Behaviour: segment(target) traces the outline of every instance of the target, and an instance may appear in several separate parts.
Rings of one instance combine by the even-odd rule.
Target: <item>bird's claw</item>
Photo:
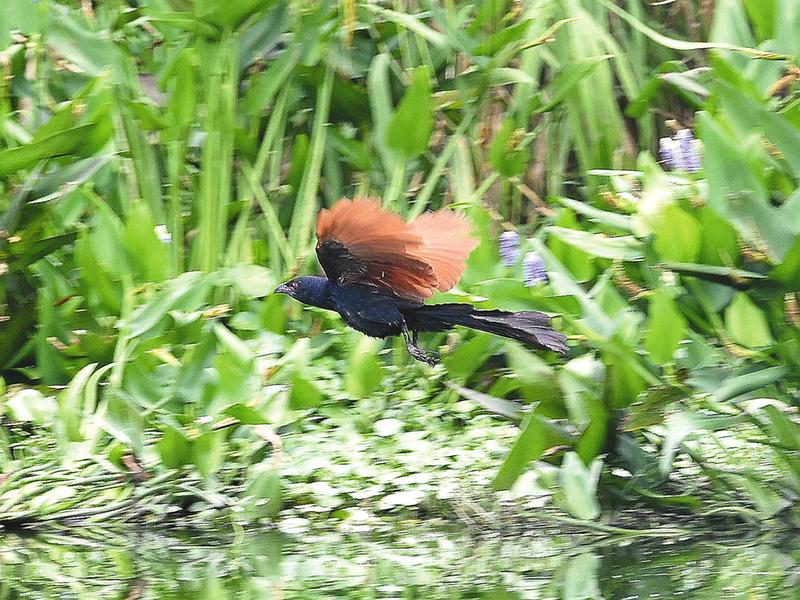
[[[432,367],[434,367],[438,362],[439,355],[435,353],[427,353],[421,349],[417,347],[412,346],[407,348],[410,355],[417,360],[425,363]]]

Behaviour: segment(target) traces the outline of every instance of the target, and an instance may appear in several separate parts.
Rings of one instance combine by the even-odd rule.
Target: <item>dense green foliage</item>
[[[800,493],[800,309],[796,292],[800,285],[800,0],[689,2],[665,6],[603,0],[379,3],[189,0],[74,2],[11,0],[0,6],[0,63],[4,75],[0,106],[0,366],[5,382],[0,462],[10,477],[0,484],[1,520],[108,516],[147,501],[156,515],[170,502],[185,508],[234,506],[237,519],[252,521],[306,501],[331,511],[368,501],[377,511],[416,505],[439,494],[412,476],[442,463],[414,467],[406,490],[367,468],[281,465],[281,440],[291,439],[289,454],[318,437],[337,444],[333,428],[387,440],[374,457],[404,442],[397,433],[442,429],[434,438],[453,455],[519,423],[510,451],[484,455],[494,471],[483,485],[551,499],[577,519],[596,520],[603,509],[629,502],[744,519],[797,518],[790,508]],[[539,309],[559,315],[553,323],[572,338],[568,358],[534,354],[516,343],[465,331],[425,340],[444,345],[443,364],[431,370],[405,356],[401,346],[361,337],[324,311],[305,310],[270,290],[294,273],[315,271],[313,225],[318,207],[353,194],[373,194],[409,218],[447,203],[469,214],[481,241],[458,288],[437,298],[508,309]],[[497,254],[497,235],[515,228],[523,234],[522,251],[536,251],[549,273],[549,283],[525,287],[521,265],[504,267]],[[665,171],[655,158],[659,140],[687,127],[702,141],[702,169]],[[322,483],[327,473],[357,482],[333,495],[321,485],[294,490],[296,481]],[[31,490],[46,480],[50,495],[31,504]],[[106,493],[70,483],[90,476]],[[484,411],[511,422],[490,426]],[[328,451],[323,442],[312,449],[323,463]],[[64,480],[46,478],[57,464]],[[121,492],[118,473],[130,477]]]

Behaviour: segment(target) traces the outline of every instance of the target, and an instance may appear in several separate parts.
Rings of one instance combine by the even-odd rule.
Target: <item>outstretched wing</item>
[[[433,268],[438,280],[436,288],[441,291],[447,291],[456,285],[464,270],[466,259],[478,244],[478,240],[470,235],[471,224],[463,217],[447,209],[442,209],[438,211],[422,214],[411,223],[411,229],[422,238],[426,260]]]
[[[430,297],[435,289],[446,290],[454,286],[464,268],[464,260],[478,242],[468,236],[469,223],[448,210],[421,216],[409,225],[397,215],[382,209],[378,200],[367,198],[357,198],[353,200],[340,200],[329,210],[321,210],[317,222],[317,253],[319,261],[328,278],[339,283],[363,283],[388,289],[399,296],[420,301]]]
[[[420,300],[430,296],[437,281],[433,268],[419,255],[422,249],[422,240],[399,216],[381,209],[378,200],[367,198],[357,198],[353,200],[340,200],[329,210],[320,211],[317,222],[317,253],[319,261],[328,278],[339,283],[364,283],[386,288],[401,296]]]

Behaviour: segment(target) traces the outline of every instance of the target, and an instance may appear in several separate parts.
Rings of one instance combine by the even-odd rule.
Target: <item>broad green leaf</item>
[[[569,558],[564,575],[563,593],[561,597],[564,600],[577,600],[598,599],[603,597],[598,581],[601,564],[600,558],[593,552],[585,552],[576,556]]]
[[[716,431],[729,428],[743,420],[744,416],[718,416],[687,412],[679,412],[669,416],[665,422],[666,432],[664,439],[659,469],[662,474],[667,474],[671,469],[674,458],[681,443],[689,436],[705,431]]]
[[[97,366],[96,362],[84,367],[77,373],[68,386],[58,397],[59,409],[59,425],[64,428],[65,441],[73,442],[82,441],[81,428],[82,421],[85,416],[83,412],[85,388],[92,374]]]
[[[137,455],[141,455],[142,447],[142,439],[144,427],[144,419],[140,407],[135,406],[129,394],[121,390],[111,388],[104,393],[103,402],[96,418],[99,426],[119,441],[126,445]]]
[[[754,130],[762,131],[767,141],[780,151],[780,155],[786,162],[794,178],[800,178],[800,154],[797,149],[800,148],[800,128],[793,124],[784,116],[777,112],[769,110],[766,106],[747,96],[726,82],[720,80],[715,82],[715,96],[719,98],[727,114],[727,118],[731,120],[736,128],[746,134]]]
[[[798,235],[788,253],[783,257],[783,261],[771,271],[770,278],[781,282],[788,290],[800,290],[800,235]]]
[[[299,410],[315,408],[322,402],[323,396],[316,384],[303,376],[296,373],[291,380],[291,385],[289,405],[291,410]]]
[[[45,396],[38,390],[31,388],[27,388],[18,391],[5,401],[5,408],[9,418],[16,421],[27,422],[31,422],[40,425],[46,425],[51,424],[58,410],[58,406],[54,397],[50,396]]]
[[[225,431],[208,431],[192,441],[192,461],[204,477],[208,477],[218,471],[223,464],[226,447],[225,446]]]
[[[241,403],[237,403],[225,409],[225,414],[235,418],[243,424],[253,425],[264,424],[268,423],[267,419],[263,416],[255,409]]]
[[[467,341],[461,344],[454,350],[443,357],[443,363],[450,377],[453,379],[465,381],[483,365],[492,353],[492,348],[495,341],[490,335],[478,334]]]
[[[148,206],[142,200],[131,203],[125,223],[124,236],[124,242],[133,263],[138,267],[143,281],[161,282],[167,275],[167,270],[169,263],[169,246],[159,240],[155,232],[155,224]]]
[[[733,301],[725,310],[725,326],[734,341],[748,348],[762,347],[771,345],[773,340],[768,321],[763,311],[754,304],[745,293],[739,292],[734,297]]]
[[[447,386],[456,391],[465,398],[474,402],[483,408],[493,413],[507,418],[508,419],[518,421],[522,415],[522,407],[519,403],[499,398],[474,390],[453,384]]]
[[[603,464],[600,459],[595,459],[588,468],[576,452],[569,452],[564,456],[559,475],[559,481],[563,494],[563,501],[566,509],[576,518],[584,520],[594,520],[600,515],[600,509],[597,499],[597,486]]]
[[[166,426],[161,439],[155,444],[164,465],[170,468],[177,468],[186,464],[191,460],[191,445],[184,435],[174,427]]]
[[[282,486],[280,473],[270,466],[264,465],[255,465],[253,469],[253,473],[243,494],[245,514],[251,517],[274,517],[279,513],[282,503]]]
[[[235,29],[252,16],[264,11],[271,7],[277,0],[237,0],[235,3],[228,0],[207,0],[203,3],[208,12],[202,13],[202,18],[206,21],[221,28],[230,28]]]
[[[656,219],[654,248],[659,257],[664,261],[683,262],[694,262],[699,257],[702,241],[702,229],[696,218],[676,205],[671,204],[666,206],[661,210]]]
[[[736,264],[740,255],[735,228],[725,219],[706,205],[693,212],[702,229],[702,242],[700,256],[700,261],[708,265],[725,265]]]
[[[206,295],[211,288],[212,276],[197,272],[187,272],[166,283],[165,288],[154,298],[134,311],[125,324],[129,336],[133,338],[143,335],[154,327],[172,310],[179,307],[184,310],[195,310],[204,304]]]
[[[406,158],[413,158],[424,152],[427,148],[433,127],[433,119],[430,98],[431,91],[426,68],[420,66],[411,75],[411,82],[387,126],[386,135],[386,143],[390,148]]]
[[[771,404],[765,407],[764,411],[767,415],[771,424],[771,428],[775,435],[775,439],[783,446],[790,451],[796,451],[800,450],[800,423],[792,419],[787,415],[794,409],[789,408],[782,410]]]
[[[638,261],[644,258],[642,243],[631,236],[623,236],[611,237],[563,227],[552,226],[547,228],[547,231],[569,245],[576,247],[589,254],[596,257],[632,261]]]
[[[648,322],[649,326],[645,344],[646,349],[655,363],[660,364],[671,362],[675,351],[683,338],[687,323],[685,318],[677,309],[674,302],[664,290],[657,290],[650,298],[648,314],[649,318]]]
[[[108,69],[119,81],[125,81],[128,70],[128,65],[121,52],[108,35],[103,35],[89,29],[81,19],[76,18],[75,13],[57,3],[48,3],[48,7],[52,12],[49,19],[45,41],[51,47],[62,57],[75,65],[85,73],[96,77]]]
[[[385,376],[385,368],[376,354],[381,346],[380,341],[362,335],[354,347],[349,359],[345,377],[345,388],[350,395],[355,398],[364,398],[376,390]]]
[[[721,402],[732,399],[752,391],[756,391],[771,384],[778,382],[786,376],[790,370],[788,366],[775,366],[751,372],[731,378],[727,378],[719,388],[714,392],[713,396],[714,402]]]
[[[743,488],[752,502],[758,512],[766,519],[771,518],[791,504],[790,501],[769,487],[754,476],[735,473],[724,473],[725,478]]]
[[[544,452],[556,446],[569,443],[570,438],[567,433],[551,422],[535,414],[531,414],[523,426],[521,432],[492,483],[492,488],[496,490],[507,490],[511,487],[529,463],[541,457]]]
[[[711,208],[734,223],[744,237],[756,247],[765,246],[772,259],[781,260],[789,250],[795,237],[788,223],[783,219],[780,210],[769,204],[763,169],[753,163],[752,157],[747,154],[741,140],[734,140],[727,136],[708,113],[700,112],[697,117],[698,131],[704,143],[704,165],[708,180],[708,200]]]
[[[31,168],[41,160],[68,155],[76,151],[95,125],[91,123],[56,132],[49,136],[21,146],[0,151],[0,177],[5,177],[13,174],[20,170]]]
[[[558,198],[559,202],[571,209],[575,212],[581,214],[594,222],[625,231],[633,232],[633,220],[631,216],[614,212],[602,210],[586,203],[567,198]]]

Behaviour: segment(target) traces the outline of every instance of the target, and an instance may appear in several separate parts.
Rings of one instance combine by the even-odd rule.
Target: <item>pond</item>
[[[598,598],[738,598],[759,599],[796,598],[800,574],[800,546],[781,540],[648,541],[624,542],[532,530],[513,536],[477,533],[462,527],[433,527],[422,521],[407,521],[389,532],[351,531],[324,531],[299,535],[277,530],[209,532],[87,529],[65,530],[33,535],[4,534],[0,556],[0,598],[160,599],[165,598],[394,598],[567,599]]]

